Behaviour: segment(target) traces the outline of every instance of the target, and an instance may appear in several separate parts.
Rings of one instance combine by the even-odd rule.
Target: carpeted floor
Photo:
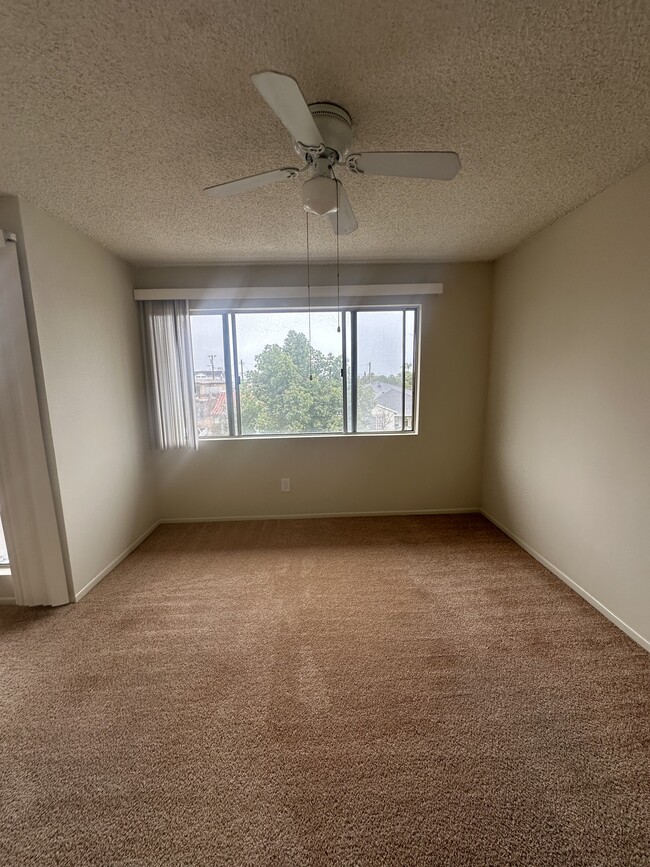
[[[650,865],[650,656],[480,516],[448,516],[164,525],[78,605],[52,610],[0,609],[1,655],[0,865],[134,867],[142,865],[517,865]]]

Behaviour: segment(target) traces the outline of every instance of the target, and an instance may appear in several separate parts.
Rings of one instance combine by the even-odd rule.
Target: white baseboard
[[[0,605],[15,605],[16,601],[14,596],[9,596],[5,597],[0,597]]]
[[[515,534],[502,524],[485,510],[481,509],[481,513],[490,521],[551,572],[570,587],[633,640],[646,650],[650,652],[650,640],[643,637],[576,582]]]
[[[309,513],[285,514],[250,515],[236,516],[219,516],[192,518],[162,518],[158,523],[163,524],[226,522],[237,521],[286,520],[350,517],[373,517],[458,514],[481,513],[481,509],[477,507],[469,507],[442,509],[429,509],[374,511]]]
[[[101,580],[141,544],[158,526],[161,521],[157,521],[136,539],[107,566],[97,575],[86,584],[82,589],[75,593],[74,601],[77,602],[81,599]]]

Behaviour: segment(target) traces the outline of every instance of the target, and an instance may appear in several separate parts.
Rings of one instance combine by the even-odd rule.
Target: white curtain
[[[185,448],[198,448],[198,435],[194,407],[193,365],[189,305],[187,301],[144,301],[142,305],[143,336],[150,418],[154,442],[159,449]]]

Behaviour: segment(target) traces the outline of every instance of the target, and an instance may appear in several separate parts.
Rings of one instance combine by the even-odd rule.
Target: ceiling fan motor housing
[[[338,105],[331,103],[315,103],[308,106],[322,137],[322,142],[326,148],[335,151],[338,155],[339,160],[343,160],[350,150],[352,143],[352,121],[348,112]],[[294,145],[297,152],[302,153],[299,145],[296,141]]]

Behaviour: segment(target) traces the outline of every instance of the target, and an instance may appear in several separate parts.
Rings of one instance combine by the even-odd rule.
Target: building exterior
[[[412,391],[404,388],[404,402],[402,398],[402,387],[380,380],[371,383],[375,400],[375,405],[371,411],[375,431],[386,431],[407,429],[412,429],[413,417],[413,404]],[[404,412],[404,425],[402,425],[402,412]]]
[[[200,437],[219,437],[228,435],[228,421],[225,374],[222,368],[217,368],[206,371],[196,371],[194,377],[196,421]]]

